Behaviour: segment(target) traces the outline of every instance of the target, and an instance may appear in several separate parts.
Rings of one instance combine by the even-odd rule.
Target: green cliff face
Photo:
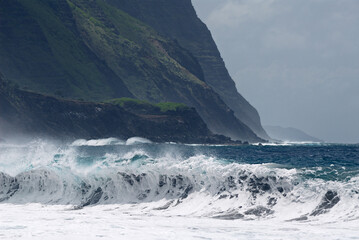
[[[69,7],[66,1],[44,0],[29,1],[25,0],[1,0],[0,5],[0,70],[11,80],[18,83],[21,87],[44,93],[70,98],[80,98],[88,100],[101,100],[108,96],[114,97],[118,95],[132,96],[120,78],[95,55],[83,42],[77,30]]]
[[[179,44],[190,51],[198,60],[203,70],[206,83],[210,85],[233,111],[238,118],[247,125],[259,136],[266,139],[270,139],[261,125],[259,114],[255,108],[248,103],[237,91],[236,87],[227,70],[209,30],[203,22],[198,18],[190,0],[107,0],[105,1],[139,19],[155,29],[162,34],[177,40]]]
[[[235,117],[233,111],[228,108],[221,98],[208,84],[202,65],[197,60],[190,49],[186,50],[177,42],[159,34],[154,29],[103,0],[0,0],[0,71],[4,73],[7,78],[18,84],[20,88],[68,99],[82,99],[88,101],[102,101],[115,98],[130,97],[149,101],[153,103],[166,102],[180,102],[195,108],[207,124],[211,131],[241,140],[256,141],[260,140],[248,127]]]
[[[0,73],[0,136],[5,139],[9,136],[28,134],[35,136],[53,137],[57,139],[98,138],[115,137],[126,139],[136,136],[141,136],[156,142],[212,143],[232,143],[229,138],[222,136],[212,134],[198,114],[195,109],[182,105],[170,103],[153,105],[147,102],[127,98],[112,100],[114,104],[110,103],[96,103],[68,100],[57,99],[53,97],[35,93],[20,90],[5,81]]]

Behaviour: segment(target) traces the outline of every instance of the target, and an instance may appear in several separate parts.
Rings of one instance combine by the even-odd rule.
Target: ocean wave
[[[72,146],[101,146],[120,145],[130,145],[143,144],[147,144],[152,143],[151,141],[145,138],[139,137],[133,137],[124,141],[116,138],[96,139],[87,140],[83,139],[79,139],[74,141],[71,145]]]
[[[182,152],[172,151],[167,144],[151,151],[141,145],[113,145],[113,139],[99,149],[99,143],[106,143],[101,140],[84,144],[60,146],[42,143],[21,148],[6,148],[6,154],[0,154],[0,201],[6,203],[34,203],[70,205],[74,209],[103,204],[146,204],[146,212],[174,215],[202,216],[223,219],[240,219],[277,218],[285,220],[301,221],[322,218],[353,220],[359,218],[359,175],[352,175],[341,182],[306,176],[323,172],[323,168],[314,169],[290,168],[274,163],[260,164],[230,163],[211,154],[198,152],[188,156]]]

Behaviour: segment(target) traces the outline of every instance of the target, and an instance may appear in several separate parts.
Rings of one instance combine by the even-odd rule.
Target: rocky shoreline
[[[1,124],[2,128],[0,131],[3,136],[10,135],[15,132],[41,137],[49,137],[59,139],[93,139],[115,137],[122,139],[138,136],[146,138],[154,142],[166,142],[206,144],[240,144],[240,141],[232,141],[230,138],[220,135],[213,134],[208,128],[195,109],[190,107],[162,112],[155,109],[148,108],[135,112],[120,106],[108,103],[97,103],[78,101],[60,99],[53,97],[21,90],[11,87],[3,80],[0,86],[0,121],[6,124]]]

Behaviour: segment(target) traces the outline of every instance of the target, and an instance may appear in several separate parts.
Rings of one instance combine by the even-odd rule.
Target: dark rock
[[[236,187],[235,178],[233,176],[229,176],[227,179],[227,183],[229,188],[235,189]]]
[[[143,193],[142,193],[140,194],[139,194],[137,198],[140,200],[145,200],[143,199],[147,198],[147,194]]]
[[[12,177],[4,173],[0,172],[0,202],[7,200],[11,197],[18,191],[20,186],[16,178],[14,177]]]
[[[240,213],[236,212],[230,212],[230,213],[218,215],[213,216],[213,218],[224,220],[233,220],[240,219],[244,218],[244,215]]]
[[[302,216],[298,218],[296,218],[289,220],[288,221],[288,222],[295,221],[304,221],[308,220],[308,216],[306,215]]]
[[[315,210],[309,215],[311,216],[315,216],[323,214],[327,212],[333,207],[340,201],[340,198],[337,192],[335,191],[329,190],[325,195],[322,200],[322,201],[319,206],[317,206]]]
[[[262,206],[258,206],[258,207],[251,209],[248,210],[243,213],[246,215],[253,215],[258,217],[262,216],[266,216],[274,213],[274,211],[270,209],[266,208]]]
[[[119,172],[118,174],[122,176],[124,180],[132,186],[134,185],[134,180],[133,180],[131,175],[125,173]]]
[[[91,205],[93,205],[99,202],[103,194],[103,191],[101,187],[98,187],[89,197],[84,203],[79,206],[81,207],[85,207]]]
[[[172,200],[168,202],[163,206],[156,208],[153,209],[155,210],[166,210],[167,209],[173,204],[174,200]]]
[[[224,195],[220,195],[218,199],[223,199],[228,197],[228,195],[226,194],[222,194]]]
[[[268,185],[269,179],[268,177],[259,177],[259,178],[254,175],[254,176],[251,177],[248,182],[248,186],[247,190],[254,194],[268,192],[272,189],[271,188],[269,184]]]
[[[230,195],[230,199],[234,198],[238,198],[239,195],[237,194],[233,194],[235,195]]]
[[[192,191],[193,190],[193,186],[192,185],[188,185],[190,186],[187,186],[185,190],[181,196],[180,195],[180,199],[184,199],[187,198],[191,190]]]
[[[160,175],[159,182],[159,187],[162,187],[167,184],[167,176],[165,175]]]
[[[84,182],[81,182],[81,186],[80,184],[81,188],[81,191],[82,195],[86,195],[91,188],[91,185]]]
[[[177,180],[178,179],[174,178],[172,180],[171,178],[172,187],[176,187],[177,185]]]
[[[277,198],[271,197],[268,199],[268,201],[267,205],[271,207],[272,207],[277,204]]]

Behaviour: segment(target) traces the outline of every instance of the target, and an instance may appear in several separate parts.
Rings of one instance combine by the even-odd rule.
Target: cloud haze
[[[357,0],[204,0],[192,0],[200,18],[208,25],[220,50],[228,68],[237,85],[238,90],[258,109],[264,125],[275,125],[297,127],[317,137],[334,142],[359,142],[359,4]]]

